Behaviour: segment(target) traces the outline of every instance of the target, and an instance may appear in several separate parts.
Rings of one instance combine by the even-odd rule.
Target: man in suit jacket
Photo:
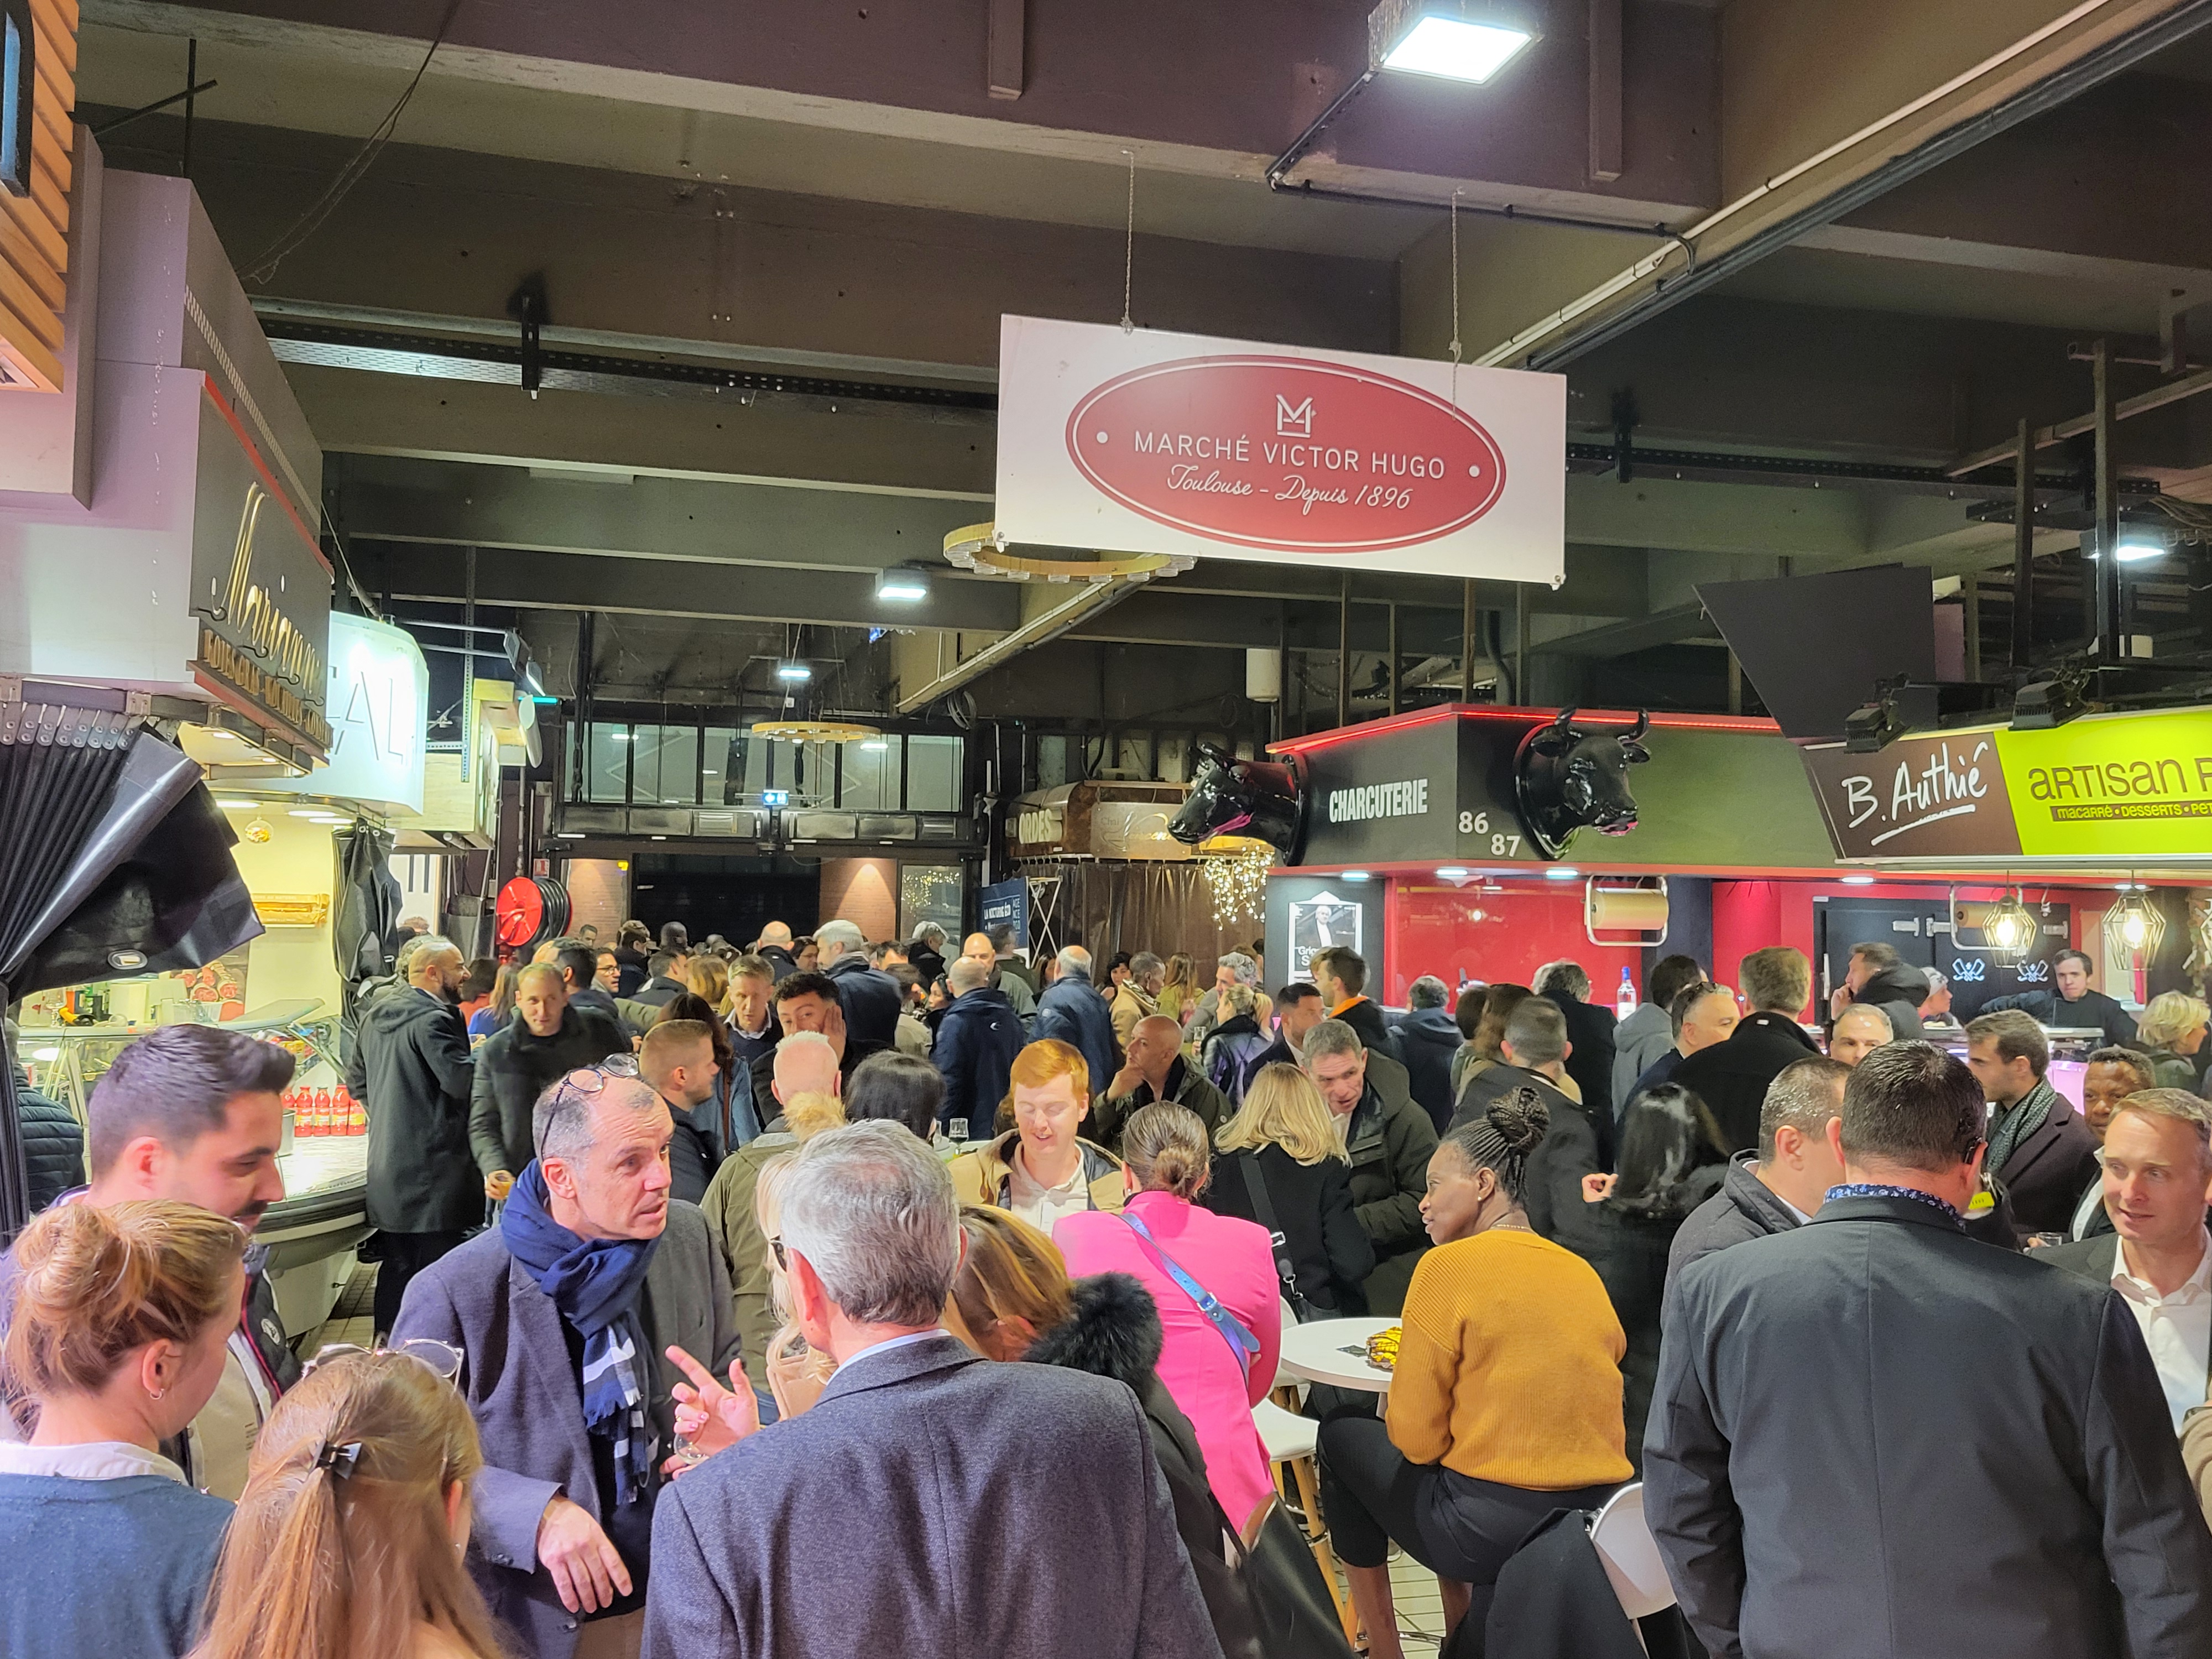
[[[1715,1659],[1900,1659],[1933,1654],[2063,1654],[2083,1659],[2176,1659],[2212,1652],[2212,1540],[2190,1488],[2160,1386],[2135,1321],[2118,1297],[1966,1237],[1960,1219],[1980,1185],[1983,1091],[1966,1066],[1929,1043],[1906,1042],[1878,1048],[1853,1072],[1831,1133],[1846,1176],[1804,1226],[1712,1254],[1682,1272],[1668,1299],[1660,1370],[1644,1452],[1645,1510],[1686,1618]]]
[[[2069,1231],[2079,1201],[2098,1178],[2098,1141],[2075,1108],[2046,1081],[2050,1047],[2040,1025],[2028,1014],[2014,1010],[1980,1015],[1967,1024],[1968,1062],[1990,1102],[1988,1168],[2005,1188],[2016,1228],[2021,1234]]]
[[[1785,1066],[1820,1051],[1796,1022],[1812,992],[1811,963],[1802,953],[1785,945],[1753,951],[1741,962],[1741,993],[1752,1012],[1737,1024],[1729,1038],[1684,1058],[1670,1079],[1695,1092],[1711,1109],[1732,1154],[1757,1146],[1760,1113],[1767,1088]]]
[[[1565,1064],[1568,1073],[1576,1081],[1585,1109],[1610,1127],[1622,1103],[1613,1100],[1612,1077],[1616,1054],[1614,1012],[1589,1001],[1590,982],[1586,971],[1577,963],[1564,958],[1539,969],[1531,988],[1557,1006],[1564,1017],[1571,1051]]]
[[[757,1435],[744,1401],[696,1374],[698,1403],[678,1419],[699,1447],[722,1449],[663,1495],[654,1524],[654,1580],[643,1646],[648,1659],[842,1659],[856,1655],[1051,1655],[1055,1659],[1218,1659],[1221,1651],[1176,1532],[1172,1505],[1137,1397],[1111,1380],[1049,1366],[993,1364],[939,1328],[961,1255],[958,1209],[945,1165],[905,1127],[875,1120],[817,1134],[800,1152],[781,1192],[781,1226],[795,1322],[838,1370],[806,1413]]]
[[[2036,1258],[2117,1291],[2141,1328],[2179,1433],[2188,1412],[2204,1404],[2212,1384],[2212,1232],[2208,1232],[2206,1205],[2212,1197],[2212,1104],[2180,1089],[2151,1089],[2135,1093],[2115,1109],[2106,1129],[2100,1187],[2104,1207],[2117,1231],[2036,1252]]]
[[[635,1650],[643,1616],[654,1506],[666,1498],[662,1462],[675,1443],[670,1346],[721,1372],[738,1349],[729,1281],[697,1208],[670,1200],[665,1151],[674,1131],[667,1108],[623,1055],[599,1070],[596,1091],[564,1081],[548,1092],[534,1115],[536,1158],[520,1174],[499,1225],[448,1255],[410,1284],[393,1339],[430,1338],[459,1348],[465,1359],[459,1384],[479,1427],[485,1466],[472,1484],[473,1531],[467,1564],[497,1616],[518,1631],[533,1659],[570,1659],[578,1652]]]

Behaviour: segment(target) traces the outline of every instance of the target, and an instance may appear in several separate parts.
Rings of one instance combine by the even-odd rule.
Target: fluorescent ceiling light
[[[1559,866],[1546,870],[1545,874],[1547,879],[1555,881],[1568,881],[1580,878],[1580,872],[1577,868],[1566,866]]]
[[[1480,84],[1486,82],[1536,38],[1530,31],[1499,21],[1480,21],[1454,14],[1457,9],[1438,6],[1432,9],[1390,5],[1401,27],[1407,18],[1413,21],[1381,53],[1382,68]]]
[[[252,811],[258,808],[258,804],[250,799],[218,799],[216,803],[220,809],[228,811]]]
[[[811,679],[811,667],[801,663],[784,663],[778,665],[775,671],[776,676],[779,679],[788,682],[803,682]]]
[[[568,839],[580,839],[585,838],[585,832],[563,831],[556,833],[556,838]]]
[[[1469,874],[1468,870],[1463,867],[1455,866],[1438,867],[1434,872],[1437,878],[1449,881],[1466,880]]]
[[[1869,875],[1849,875],[1839,878],[1842,884],[1862,886],[1874,884],[1876,878]]]
[[[874,596],[878,600],[902,603],[916,603],[928,599],[931,589],[928,572],[908,566],[894,566],[878,572],[875,581]]]
[[[1340,879],[1347,882],[1364,883],[1370,879],[1370,872],[1364,871],[1352,870],[1340,872]],[[1440,876],[1444,872],[1439,872]]]
[[[288,816],[302,819],[327,816],[322,809],[295,809],[288,811]]]

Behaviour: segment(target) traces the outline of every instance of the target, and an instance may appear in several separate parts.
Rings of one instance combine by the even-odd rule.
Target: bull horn
[[[1563,732],[1571,726],[1577,710],[1575,706],[1568,706],[1561,710],[1553,723]]]
[[[1647,734],[1650,726],[1649,709],[1639,709],[1635,726],[1632,730],[1625,734],[1627,740],[1635,741],[1642,739]]]

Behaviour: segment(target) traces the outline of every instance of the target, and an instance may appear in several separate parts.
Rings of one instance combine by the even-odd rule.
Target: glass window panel
[[[895,811],[900,808],[900,738],[894,734],[845,744],[842,750],[842,785],[840,805],[848,811]]]
[[[912,735],[907,738],[907,778],[905,807],[910,811],[951,811],[961,805],[962,738],[957,736]]]
[[[786,759],[796,758],[796,768],[792,786],[793,803],[828,808],[834,804],[836,778],[836,744],[817,742],[786,745]]]
[[[627,772],[630,729],[627,723],[596,721],[591,725],[587,748],[584,799],[592,802],[622,804],[627,799]]]
[[[950,938],[960,935],[963,920],[963,872],[960,865],[934,866],[908,864],[901,866],[901,939],[912,939],[922,923],[933,921],[945,929]]]
[[[640,724],[635,729],[634,805],[694,805],[697,797],[698,731],[696,726]]]
[[[734,761],[730,750],[738,735],[734,729],[710,726],[705,729],[702,778],[702,799],[704,805],[728,805],[734,798],[730,792],[732,781],[742,788],[742,760]]]

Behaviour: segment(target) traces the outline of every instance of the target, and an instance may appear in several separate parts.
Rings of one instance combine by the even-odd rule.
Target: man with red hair
[[[1069,1043],[1047,1039],[1029,1043],[1017,1054],[1009,1076],[1015,1127],[952,1162],[950,1170],[960,1202],[1003,1207],[1048,1234],[1062,1215],[1089,1210],[1121,1211],[1127,1191],[1121,1164],[1103,1148],[1081,1138],[1079,1133],[1091,1100],[1090,1069],[1082,1054]]]

